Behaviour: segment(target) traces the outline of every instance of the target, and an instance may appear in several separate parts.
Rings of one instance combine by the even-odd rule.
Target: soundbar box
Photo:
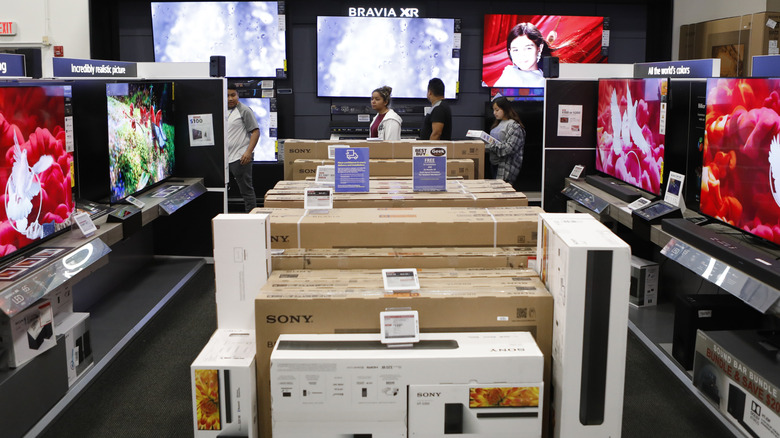
[[[664,219],[662,223],[662,230],[696,248],[760,281],[769,285],[780,285],[780,262],[770,255],[747,246],[743,243],[729,236],[717,233],[713,230],[696,225],[685,219]]]
[[[621,183],[614,179],[597,175],[588,175],[585,180],[588,184],[605,192],[625,202],[632,202],[643,196],[639,189]]]

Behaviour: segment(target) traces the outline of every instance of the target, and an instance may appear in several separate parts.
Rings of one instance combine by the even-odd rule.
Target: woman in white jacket
[[[370,138],[376,138],[387,141],[396,141],[401,139],[401,129],[402,119],[395,111],[389,108],[390,98],[392,88],[388,86],[383,86],[372,91],[371,102],[372,109],[376,110],[377,114],[374,118],[370,126]]]

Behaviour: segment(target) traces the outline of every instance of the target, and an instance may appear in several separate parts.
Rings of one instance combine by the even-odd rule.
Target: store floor
[[[83,438],[189,437],[193,435],[189,367],[216,327],[213,265],[207,265],[148,324],[116,359],[51,426],[42,436],[48,438],[78,437]],[[716,438],[733,436],[677,379],[640,341],[629,332],[623,428],[623,438],[655,437]]]

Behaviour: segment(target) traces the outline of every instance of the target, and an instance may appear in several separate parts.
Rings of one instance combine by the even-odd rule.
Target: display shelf
[[[661,302],[657,306],[643,307],[629,307],[629,328],[640,340],[678,379],[734,436],[744,436],[693,384],[691,374],[682,367],[674,358],[671,353],[674,325],[674,304],[670,302]],[[759,307],[763,307],[769,314],[776,316],[780,315],[780,299],[773,298],[774,287],[759,282],[744,275],[735,274],[717,263],[723,264],[702,252],[691,248],[681,248],[679,240],[664,231],[660,225],[650,225],[650,234],[643,237],[659,248],[669,248],[666,252],[676,251],[675,258],[687,258],[679,256],[684,249],[688,257],[697,252],[696,267],[686,267],[691,273],[703,278],[739,297],[745,287],[752,291],[763,290],[766,294]],[[608,206],[598,213],[585,207],[579,201],[567,200],[567,211],[588,213],[598,218],[603,222],[616,222],[633,231],[633,218],[627,202],[621,200],[580,180],[566,178],[565,187],[575,184],[578,189],[591,194],[608,202]],[[707,226],[717,232],[726,235],[736,233],[732,228],[716,223]],[[723,287],[730,275],[737,279],[733,283],[740,286],[736,289]],[[683,211],[683,218],[701,217],[693,211]],[[706,258],[713,261],[705,264],[702,270],[700,262]],[[751,290],[749,284],[755,287]],[[706,268],[711,265],[711,269]]]
[[[94,365],[84,373],[61,399],[26,433],[25,437],[35,437],[42,433],[76,398],[110,363],[127,345],[151,319],[206,263],[204,258],[176,257],[165,257],[157,256],[146,268],[144,274],[124,283],[109,296],[88,310],[91,314],[90,325]]]

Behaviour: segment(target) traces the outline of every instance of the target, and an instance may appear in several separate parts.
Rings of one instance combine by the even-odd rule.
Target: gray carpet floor
[[[207,265],[159,312],[116,359],[47,430],[42,436],[48,438],[77,437],[81,438],[189,437],[193,437],[189,367],[216,328],[213,265]],[[733,436],[637,338],[629,332],[623,422],[623,437],[632,438],[655,437],[716,438]]]

